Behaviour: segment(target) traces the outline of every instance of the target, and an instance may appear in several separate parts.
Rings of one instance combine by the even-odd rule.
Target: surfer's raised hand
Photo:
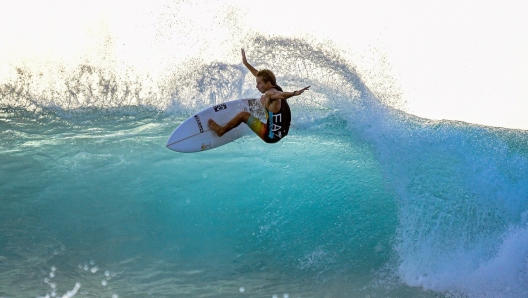
[[[255,77],[257,76],[258,70],[253,67],[253,66],[249,64],[246,58],[245,51],[242,47],[241,51],[242,57],[242,61],[245,66],[246,66]]]
[[[242,47],[241,52],[242,56],[242,60],[244,64],[248,63],[246,58],[245,51]]]

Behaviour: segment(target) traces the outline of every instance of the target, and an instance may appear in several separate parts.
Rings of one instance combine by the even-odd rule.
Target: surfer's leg
[[[249,118],[252,115],[248,112],[244,111],[239,113],[226,124],[223,126],[217,124],[214,120],[210,119],[208,120],[208,124],[211,129],[220,137],[229,131],[240,125],[242,122],[247,123]]]

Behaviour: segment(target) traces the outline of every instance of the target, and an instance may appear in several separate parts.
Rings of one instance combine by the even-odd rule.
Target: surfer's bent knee
[[[240,118],[243,122],[247,124],[249,119],[252,115],[248,112],[247,111],[243,111],[237,114],[239,115],[236,116],[240,117]]]

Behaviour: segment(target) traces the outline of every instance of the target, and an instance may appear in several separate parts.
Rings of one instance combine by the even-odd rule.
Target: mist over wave
[[[208,106],[238,98],[259,96],[254,87],[254,78],[241,63],[232,64],[219,61],[207,63],[198,58],[191,59],[179,64],[168,67],[162,75],[155,75],[135,68],[118,64],[106,45],[100,52],[97,60],[87,58],[83,63],[74,64],[40,63],[35,64],[11,65],[6,81],[0,83],[0,107],[22,109],[33,111],[44,109],[54,111],[61,115],[74,114],[80,111],[93,109],[106,110],[130,109],[145,110],[156,110],[167,113],[187,116]],[[271,69],[276,73],[278,81],[285,90],[292,90],[308,85],[312,86],[312,91],[301,98],[291,99],[293,105],[300,107],[330,109],[338,107],[340,102],[346,102],[370,92],[352,65],[340,56],[337,49],[301,39],[275,38],[267,38],[256,36],[249,41],[245,51],[251,54],[251,63]],[[384,97],[388,103],[398,104],[399,94],[395,93]]]

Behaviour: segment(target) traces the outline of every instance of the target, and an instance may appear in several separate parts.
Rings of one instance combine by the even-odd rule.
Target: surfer
[[[279,141],[288,134],[291,118],[291,112],[288,104],[286,100],[291,97],[301,95],[304,91],[309,90],[310,86],[291,92],[283,92],[282,88],[276,84],[276,77],[270,70],[264,69],[259,71],[249,64],[246,58],[244,49],[241,50],[243,63],[256,78],[256,88],[263,94],[260,99],[261,103],[265,108],[267,121],[266,125],[257,118],[246,111],[239,112],[236,116],[223,126],[219,125],[210,118],[208,122],[209,127],[220,137],[229,131],[243,123],[247,124],[261,139],[267,143],[275,143]]]

